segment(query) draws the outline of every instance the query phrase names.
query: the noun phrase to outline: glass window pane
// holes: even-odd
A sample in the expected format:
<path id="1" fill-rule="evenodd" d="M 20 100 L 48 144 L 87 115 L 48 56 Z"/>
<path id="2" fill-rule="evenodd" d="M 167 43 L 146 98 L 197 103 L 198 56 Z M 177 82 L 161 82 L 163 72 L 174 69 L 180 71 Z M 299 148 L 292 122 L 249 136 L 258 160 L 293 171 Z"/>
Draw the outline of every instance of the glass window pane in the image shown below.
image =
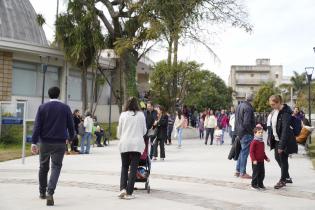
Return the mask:
<path id="1" fill-rule="evenodd" d="M 68 78 L 68 94 L 69 100 L 81 101 L 81 95 L 82 87 L 80 73 L 75 71 L 71 71 Z"/>
<path id="2" fill-rule="evenodd" d="M 19 62 L 13 61 L 13 72 L 12 91 L 13 95 L 30 96 L 36 96 L 36 69 L 36 65 L 34 64 Z"/>

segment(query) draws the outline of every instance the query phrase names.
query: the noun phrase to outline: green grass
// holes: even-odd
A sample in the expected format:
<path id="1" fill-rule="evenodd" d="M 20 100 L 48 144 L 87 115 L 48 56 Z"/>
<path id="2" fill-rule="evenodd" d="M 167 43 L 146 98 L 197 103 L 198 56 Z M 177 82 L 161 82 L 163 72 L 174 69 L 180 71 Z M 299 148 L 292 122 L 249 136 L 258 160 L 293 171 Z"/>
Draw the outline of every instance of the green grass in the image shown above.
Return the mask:
<path id="1" fill-rule="evenodd" d="M 21 144 L 17 145 L 5 145 L 1 144 L 0 147 L 0 162 L 16 159 L 21 158 L 22 150 L 22 146 Z M 28 144 L 26 146 L 26 156 L 30 156 L 31 154 L 30 148 L 31 146 L 32 145 Z"/>
<path id="2" fill-rule="evenodd" d="M 313 132 L 312 135 L 312 144 L 310 144 L 308 148 L 309 149 L 308 151 L 310 152 L 308 152 L 312 162 L 314 170 L 315 168 L 315 132 Z"/>
<path id="3" fill-rule="evenodd" d="M 111 136 L 110 140 L 114 140 L 117 139 L 116 134 L 117 134 L 117 130 L 118 122 L 113 122 L 111 125 Z M 106 135 L 108 135 L 109 128 L 109 124 L 107 123 L 100 123 L 100 125 L 104 130 L 105 128 Z"/>
<path id="4" fill-rule="evenodd" d="M 21 125 L 2 125 L 2 134 L 0 138 L 0 162 L 10 160 L 21 158 L 22 146 L 23 126 Z M 110 140 L 114 140 L 117 139 L 116 136 L 117 128 L 118 124 L 119 123 L 115 122 L 111 124 L 111 136 Z M 33 122 L 27 122 L 27 135 L 31 135 L 32 133 L 33 126 Z M 101 127 L 105 129 L 106 133 L 107 136 L 108 134 L 109 128 L 109 124 L 107 123 L 100 123 Z M 27 144 L 26 149 L 26 156 L 30 156 L 31 155 L 30 148 L 30 144 Z M 95 137 L 93 137 L 93 142 L 95 141 Z"/>

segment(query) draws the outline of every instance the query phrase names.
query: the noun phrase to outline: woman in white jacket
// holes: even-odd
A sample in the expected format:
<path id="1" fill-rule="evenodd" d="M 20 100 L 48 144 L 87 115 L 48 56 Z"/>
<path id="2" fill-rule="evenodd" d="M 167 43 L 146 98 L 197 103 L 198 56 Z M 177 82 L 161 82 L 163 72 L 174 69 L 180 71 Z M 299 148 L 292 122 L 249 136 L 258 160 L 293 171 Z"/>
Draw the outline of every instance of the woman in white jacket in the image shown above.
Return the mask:
<path id="1" fill-rule="evenodd" d="M 123 199 L 133 199 L 134 197 L 132 194 L 134 189 L 134 185 L 136 178 L 136 174 L 140 158 L 141 155 L 145 148 L 144 137 L 147 131 L 145 117 L 143 113 L 140 109 L 136 98 L 132 97 L 128 101 L 126 105 L 125 112 L 122 112 L 119 119 L 119 123 L 118 127 L 117 136 L 120 139 L 119 144 L 119 150 L 121 154 L 122 167 L 121 168 L 120 192 L 119 197 Z M 128 178 L 128 170 L 130 166 L 130 173 Z"/>
<path id="2" fill-rule="evenodd" d="M 184 116 L 182 115 L 182 111 L 179 109 L 178 108 L 176 115 L 177 113 L 174 125 L 175 131 L 177 135 L 178 141 L 178 148 L 181 148 L 182 144 L 182 131 L 184 127 L 185 119 L 184 121 Z"/>
<path id="3" fill-rule="evenodd" d="M 205 118 L 204 125 L 204 126 L 206 130 L 206 132 L 205 145 L 207 145 L 208 140 L 210 134 L 211 139 L 210 144 L 211 145 L 213 144 L 214 134 L 215 129 L 217 126 L 217 119 L 214 114 L 213 110 L 210 110 L 207 114 Z"/>

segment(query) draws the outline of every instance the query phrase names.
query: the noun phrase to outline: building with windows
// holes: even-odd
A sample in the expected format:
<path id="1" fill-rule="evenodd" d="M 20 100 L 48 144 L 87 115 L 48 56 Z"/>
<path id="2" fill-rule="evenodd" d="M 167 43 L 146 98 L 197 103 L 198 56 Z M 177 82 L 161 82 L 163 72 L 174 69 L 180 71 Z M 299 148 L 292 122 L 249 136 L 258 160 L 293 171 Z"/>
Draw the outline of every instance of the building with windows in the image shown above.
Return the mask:
<path id="1" fill-rule="evenodd" d="M 82 84 L 80 70 L 76 67 L 72 65 L 64 59 L 64 54 L 61 50 L 50 47 L 47 41 L 44 31 L 36 22 L 36 13 L 29 0 L 6 0 L 0 2 L 0 102 L 7 103 L 26 102 L 26 116 L 27 120 L 34 120 L 39 104 L 40 106 L 43 90 L 44 66 L 47 65 L 47 69 L 45 72 L 45 83 L 44 87 L 45 101 L 48 101 L 48 89 L 53 86 L 58 86 L 61 90 L 61 94 L 60 99 L 70 105 L 71 109 L 81 109 L 82 105 L 81 96 Z M 97 90 L 99 98 L 99 102 L 96 111 L 96 115 L 100 122 L 108 122 L 110 89 L 109 84 L 105 82 L 103 85 L 98 86 Z M 109 50 L 100 57 L 99 64 L 110 79 L 110 71 L 115 71 L 116 65 L 116 61 L 113 51 Z M 151 67 L 144 62 L 139 62 L 137 71 L 141 71 L 139 78 L 139 84 L 143 86 L 143 92 L 148 88 L 144 85 L 148 84 Z M 112 121 L 118 121 L 119 113 L 118 105 L 112 105 Z M 89 71 L 87 81 L 88 95 L 92 95 L 92 75 Z"/>
<path id="2" fill-rule="evenodd" d="M 233 100 L 234 104 L 237 104 L 245 99 L 245 93 L 254 93 L 259 90 L 261 84 L 268 82 L 274 82 L 276 86 L 282 85 L 283 77 L 283 65 L 270 65 L 270 59 L 256 59 L 256 65 L 232 65 L 231 68 L 229 78 L 229 86 L 233 88 L 234 93 L 233 96 Z"/>

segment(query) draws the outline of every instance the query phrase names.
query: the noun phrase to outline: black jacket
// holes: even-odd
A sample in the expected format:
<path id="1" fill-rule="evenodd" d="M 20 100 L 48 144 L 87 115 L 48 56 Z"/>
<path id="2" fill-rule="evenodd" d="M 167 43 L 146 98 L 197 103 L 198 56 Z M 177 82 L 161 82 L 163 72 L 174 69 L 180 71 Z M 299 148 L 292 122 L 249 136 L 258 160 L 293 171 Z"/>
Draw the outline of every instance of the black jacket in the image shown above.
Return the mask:
<path id="1" fill-rule="evenodd" d="M 239 155 L 241 150 L 241 146 L 240 139 L 239 137 L 236 137 L 234 142 L 231 148 L 230 152 L 228 156 L 229 161 L 230 160 L 234 159 L 235 161 L 238 160 Z"/>
<path id="2" fill-rule="evenodd" d="M 167 138 L 167 133 L 168 121 L 168 117 L 167 115 L 163 115 L 159 121 L 158 122 L 156 128 L 157 126 L 157 139 L 164 140 Z"/>
<path id="3" fill-rule="evenodd" d="M 298 149 L 292 126 L 292 111 L 290 107 L 288 105 L 284 104 L 284 106 L 279 112 L 277 119 L 276 132 L 280 140 L 278 146 L 279 147 L 275 149 L 281 149 L 283 150 L 288 154 L 297 153 Z M 271 149 L 275 148 L 275 141 L 274 137 L 272 138 L 271 139 Z"/>
<path id="4" fill-rule="evenodd" d="M 144 112 L 146 120 L 147 131 L 148 129 L 149 131 L 150 127 L 151 129 L 154 123 L 157 118 L 157 112 L 154 110 L 150 112 L 148 110 L 144 111 Z"/>
<path id="5" fill-rule="evenodd" d="M 235 115 L 235 133 L 241 140 L 244 135 L 253 135 L 253 129 L 254 129 L 256 125 L 255 123 L 254 110 L 252 106 L 249 102 L 242 102 L 242 103 L 238 105 Z"/>

